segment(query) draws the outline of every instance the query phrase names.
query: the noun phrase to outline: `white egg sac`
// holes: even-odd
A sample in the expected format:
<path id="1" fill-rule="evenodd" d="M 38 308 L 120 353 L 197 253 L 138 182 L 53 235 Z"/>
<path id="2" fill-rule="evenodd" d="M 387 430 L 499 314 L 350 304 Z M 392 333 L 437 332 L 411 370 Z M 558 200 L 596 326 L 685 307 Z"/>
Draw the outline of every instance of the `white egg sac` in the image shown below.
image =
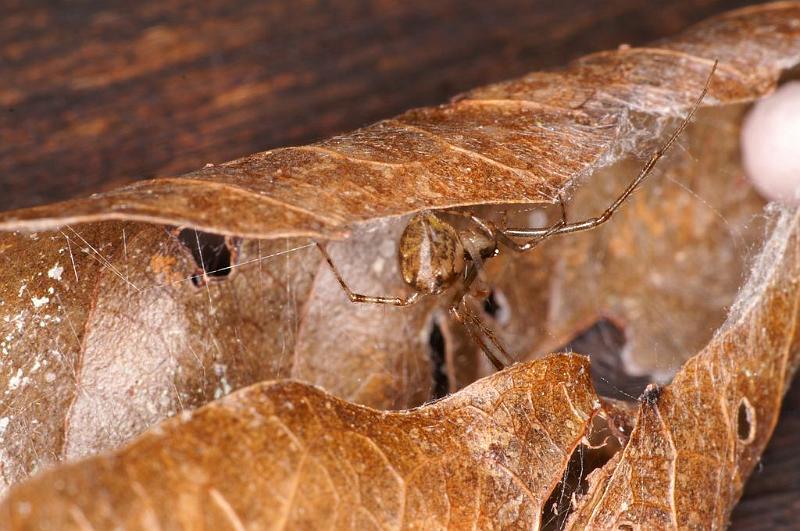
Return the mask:
<path id="1" fill-rule="evenodd" d="M 788 204 L 800 205 L 800 82 L 794 81 L 784 84 L 768 97 L 757 102 L 747 116 L 741 131 L 741 146 L 744 170 L 749 179 L 758 191 L 768 199 Z"/>

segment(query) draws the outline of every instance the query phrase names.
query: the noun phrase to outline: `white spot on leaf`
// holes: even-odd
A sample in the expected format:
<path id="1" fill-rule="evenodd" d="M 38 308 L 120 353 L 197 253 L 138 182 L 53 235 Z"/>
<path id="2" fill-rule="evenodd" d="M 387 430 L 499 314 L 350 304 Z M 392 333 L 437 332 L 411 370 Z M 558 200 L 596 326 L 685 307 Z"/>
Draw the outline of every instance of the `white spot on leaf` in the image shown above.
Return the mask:
<path id="1" fill-rule="evenodd" d="M 64 268 L 57 263 L 48 271 L 48 277 L 60 281 Z"/>
<path id="2" fill-rule="evenodd" d="M 23 372 L 21 368 L 19 368 L 16 373 L 9 379 L 6 394 L 10 392 L 15 390 L 21 386 L 27 385 L 30 381 L 28 377 L 23 377 Z"/>
<path id="3" fill-rule="evenodd" d="M 32 303 L 35 308 L 38 308 L 48 303 L 49 303 L 49 298 L 45 296 L 40 298 L 34 297 L 31 298 Z"/>

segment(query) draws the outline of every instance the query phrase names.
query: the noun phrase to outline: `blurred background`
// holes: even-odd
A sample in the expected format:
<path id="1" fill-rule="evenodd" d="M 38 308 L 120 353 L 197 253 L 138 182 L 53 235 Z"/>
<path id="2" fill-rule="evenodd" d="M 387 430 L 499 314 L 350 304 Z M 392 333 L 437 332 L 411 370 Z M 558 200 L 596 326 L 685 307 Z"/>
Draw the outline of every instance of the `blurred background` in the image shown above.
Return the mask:
<path id="1" fill-rule="evenodd" d="M 0 210 L 30 206 L 108 189 L 136 179 L 177 174 L 278 146 L 304 143 L 342 132 L 414 107 L 442 102 L 463 90 L 540 69 L 559 66 L 576 57 L 623 44 L 640 45 L 677 32 L 716 13 L 753 3 L 739 0 L 583 0 L 539 1 L 524 0 L 352 1 L 274 0 L 269 2 L 208 0 L 201 4 L 182 0 L 105 1 L 87 0 L 61 2 L 0 0 Z M 733 529 L 789 528 L 795 525 L 800 503 L 800 387 L 790 390 L 777 432 L 734 515 Z"/>

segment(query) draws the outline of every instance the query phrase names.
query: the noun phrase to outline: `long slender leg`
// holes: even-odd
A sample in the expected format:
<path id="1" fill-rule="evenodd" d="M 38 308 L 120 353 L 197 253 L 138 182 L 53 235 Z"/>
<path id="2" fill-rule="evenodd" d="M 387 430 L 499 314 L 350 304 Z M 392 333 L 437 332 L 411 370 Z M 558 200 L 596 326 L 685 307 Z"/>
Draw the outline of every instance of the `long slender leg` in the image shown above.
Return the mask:
<path id="1" fill-rule="evenodd" d="M 511 237 L 525 237 L 529 238 L 544 237 L 587 230 L 594 228 L 608 221 L 615 212 L 651 172 L 657 163 L 674 143 L 690 122 L 708 91 L 709 86 L 719 61 L 715 61 L 700 95 L 690 108 L 689 112 L 676 129 L 662 146 L 656 150 L 640 171 L 638 175 L 607 209 L 600 215 L 583 221 L 566 224 L 555 231 L 545 228 L 512 228 L 504 231 L 505 235 Z"/>
<path id="2" fill-rule="evenodd" d="M 482 323 L 479 317 L 470 310 L 467 303 L 466 297 L 470 287 L 477 277 L 477 266 L 471 264 L 468 269 L 462 285 L 453 297 L 449 311 L 465 328 L 475 344 L 479 346 L 483 352 L 497 370 L 501 370 L 513 362 L 511 357 L 491 330 Z M 458 310 L 463 306 L 463 311 Z M 498 358 L 498 353 L 503 359 Z"/>
<path id="3" fill-rule="evenodd" d="M 477 278 L 479 273 L 477 264 L 475 262 L 468 264 L 466 272 L 462 283 L 458 290 L 452 295 L 450 306 L 458 306 L 467 294 L 471 286 Z"/>
<path id="4" fill-rule="evenodd" d="M 457 307 L 452 307 L 449 312 L 464 326 L 473 342 L 478 345 L 490 361 L 496 370 L 500 371 L 504 368 L 503 364 L 494 354 L 491 350 L 484 342 L 480 334 L 476 333 L 472 326 L 459 311 Z"/>
<path id="5" fill-rule="evenodd" d="M 492 331 L 482 324 L 479 318 L 470 311 L 465 301 L 462 300 L 463 304 L 455 305 L 450 308 L 450 313 L 465 327 L 471 338 L 481 349 L 493 365 L 498 371 L 510 365 L 513 361 L 511 357 L 499 342 Z M 504 358 L 504 360 L 498 359 L 498 354 Z M 463 311 L 459 311 L 459 306 L 463 307 Z"/>
<path id="6" fill-rule="evenodd" d="M 400 297 L 375 296 L 365 295 L 353 292 L 343 279 L 324 246 L 317 242 L 314 243 L 322 254 L 341 287 L 348 297 L 352 302 L 363 303 L 385 304 L 396 306 L 409 306 L 417 302 L 421 297 L 419 292 L 414 293 L 408 297 L 404 298 Z"/>
<path id="7" fill-rule="evenodd" d="M 561 219 L 553 225 L 537 229 L 531 229 L 542 233 L 533 237 L 527 242 L 519 243 L 511 239 L 511 235 L 505 230 L 497 228 L 493 223 L 484 220 L 473 214 L 466 212 L 448 210 L 444 211 L 449 214 L 466 218 L 485 233 L 491 239 L 497 241 L 517 252 L 523 252 L 531 249 L 550 236 L 556 233 L 567 224 L 565 202 L 563 196 L 559 194 L 559 200 L 561 211 Z M 476 261 L 475 256 L 472 261 Z"/>
<path id="8" fill-rule="evenodd" d="M 549 227 L 538 229 L 544 231 L 540 236 L 535 236 L 523 243 L 519 243 L 512 239 L 510 233 L 506 230 L 495 230 L 495 236 L 497 241 L 517 252 L 525 252 L 532 249 L 553 235 L 557 234 L 567 225 L 566 216 L 566 209 L 563 196 L 559 196 L 561 211 L 561 219 L 557 222 Z"/>

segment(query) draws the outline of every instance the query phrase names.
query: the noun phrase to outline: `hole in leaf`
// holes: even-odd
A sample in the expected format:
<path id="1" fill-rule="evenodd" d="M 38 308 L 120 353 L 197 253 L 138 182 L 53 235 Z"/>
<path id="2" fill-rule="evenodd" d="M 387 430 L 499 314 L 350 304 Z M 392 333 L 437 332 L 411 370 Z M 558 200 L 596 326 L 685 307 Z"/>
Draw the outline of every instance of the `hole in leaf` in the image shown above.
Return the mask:
<path id="1" fill-rule="evenodd" d="M 609 319 L 603 317 L 589 327 L 579 332 L 562 348 L 557 350 L 563 352 L 574 352 L 590 356 L 592 377 L 595 388 L 600 395 L 612 398 L 630 401 L 636 400 L 651 381 L 648 377 L 633 376 L 627 373 L 624 367 L 621 355 L 626 343 L 625 330 Z"/>
<path id="2" fill-rule="evenodd" d="M 448 371 L 446 365 L 446 343 L 444 335 L 437 319 L 433 319 L 429 336 L 428 341 L 432 372 L 432 399 L 438 399 L 448 395 L 450 386 Z"/>
<path id="3" fill-rule="evenodd" d="M 573 500 L 586 493 L 588 489 L 587 477 L 593 471 L 604 466 L 622 447 L 619 441 L 614 435 L 606 419 L 596 415 L 592 421 L 587 445 L 586 439 L 573 450 L 561 480 L 553 490 L 543 507 L 541 529 L 551 531 L 564 529 L 573 508 Z"/>
<path id="4" fill-rule="evenodd" d="M 743 397 L 740 402 L 737 413 L 737 435 L 740 441 L 745 443 L 749 443 L 753 441 L 755 437 L 755 413 L 754 409 L 748 400 Z"/>
<path id="5" fill-rule="evenodd" d="M 177 236 L 179 241 L 190 251 L 198 269 L 196 275 L 191 279 L 196 286 L 204 285 L 206 280 L 210 278 L 216 278 L 220 279 L 228 276 L 231 272 L 233 253 L 229 242 L 225 236 L 188 228 L 180 231 Z"/>
<path id="6" fill-rule="evenodd" d="M 510 310 L 508 301 L 503 293 L 496 289 L 492 289 L 487 297 L 483 300 L 483 311 L 500 325 L 506 325 L 510 320 Z"/>

